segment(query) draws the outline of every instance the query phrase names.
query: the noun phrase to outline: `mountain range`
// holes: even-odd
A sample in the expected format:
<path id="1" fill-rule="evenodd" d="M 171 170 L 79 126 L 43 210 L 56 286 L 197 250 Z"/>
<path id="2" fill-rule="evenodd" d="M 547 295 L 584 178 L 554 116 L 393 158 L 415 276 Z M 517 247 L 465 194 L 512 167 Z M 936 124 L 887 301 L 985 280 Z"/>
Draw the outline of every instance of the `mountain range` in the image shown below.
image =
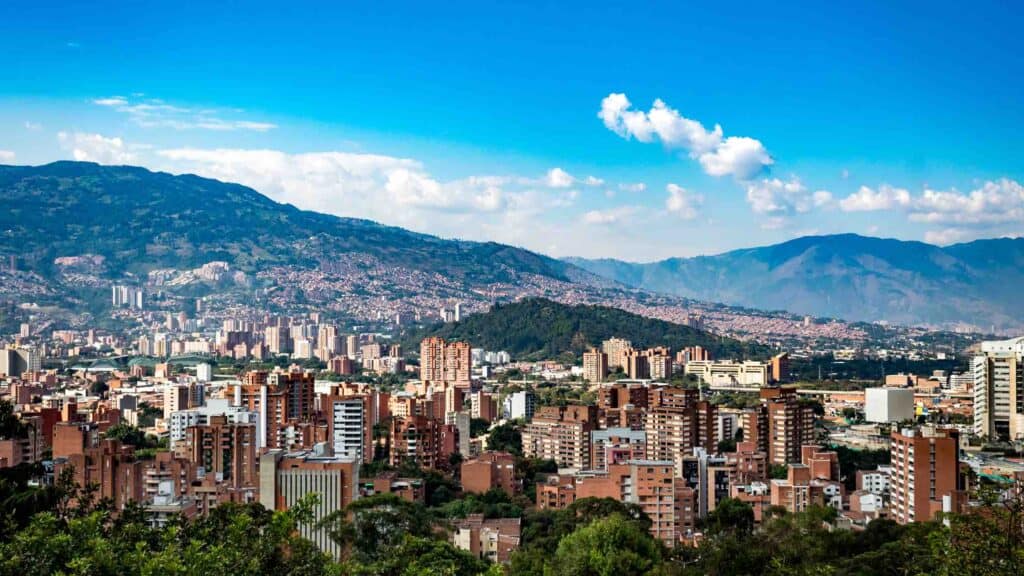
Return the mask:
<path id="1" fill-rule="evenodd" d="M 1019 302 L 1024 291 L 1024 238 L 988 239 L 942 247 L 919 242 L 841 234 L 801 237 L 776 245 L 731 251 L 719 255 L 669 259 L 648 263 L 633 263 L 607 259 L 590 260 L 571 257 L 567 261 L 602 276 L 639 289 L 740 306 L 859 321 L 886 321 L 908 324 L 949 325 L 963 323 L 984 327 L 1011 328 L 1023 325 Z"/>
<path id="2" fill-rule="evenodd" d="M 258 294 L 262 301 L 238 300 L 260 308 L 322 308 L 365 320 L 372 314 L 420 314 L 450 302 L 462 302 L 466 311 L 484 311 L 494 302 L 534 296 L 574 303 L 603 303 L 629 308 L 629 302 L 658 307 L 656 293 L 672 295 L 674 305 L 687 306 L 686 298 L 740 306 L 854 320 L 1009 327 L 1020 326 L 1017 302 L 1024 280 L 1024 239 L 984 240 L 941 248 L 923 243 L 845 235 L 805 237 L 772 246 L 642 264 L 611 260 L 557 259 L 503 244 L 444 239 L 366 220 L 325 215 L 278 203 L 248 187 L 189 175 L 172 175 L 135 167 L 64 161 L 41 166 L 0 166 L 0 253 L 6 266 L 0 266 L 0 301 L 62 305 L 70 309 L 91 297 L 96 302 L 107 300 L 112 282 L 154 286 L 168 297 L 228 299 L 234 293 Z M 8 258 L 16 262 L 17 273 L 8 271 Z"/>

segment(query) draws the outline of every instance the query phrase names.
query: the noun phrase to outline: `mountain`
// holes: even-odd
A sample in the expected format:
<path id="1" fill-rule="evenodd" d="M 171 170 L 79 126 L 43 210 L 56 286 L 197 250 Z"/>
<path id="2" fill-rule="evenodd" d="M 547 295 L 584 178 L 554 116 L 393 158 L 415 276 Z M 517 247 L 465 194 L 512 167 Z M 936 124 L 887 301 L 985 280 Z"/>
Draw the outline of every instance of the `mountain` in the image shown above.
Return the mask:
<path id="1" fill-rule="evenodd" d="M 283 263 L 313 266 L 347 251 L 371 254 L 393 264 L 424 269 L 472 282 L 508 281 L 525 272 L 564 281 L 589 276 L 569 264 L 525 250 L 499 244 L 447 240 L 365 220 L 330 216 L 278 203 L 249 188 L 191 175 L 176 176 L 135 167 L 118 167 L 79 162 L 58 162 L 38 167 L 0 166 L 0 192 L 6 204 L 0 215 L 0 251 L 15 255 L 32 269 L 52 272 L 55 257 L 83 254 L 103 255 L 108 272 L 140 273 L 159 267 L 192 268 L 214 260 L 228 261 L 242 271 L 255 271 L 268 265 Z"/>
<path id="2" fill-rule="evenodd" d="M 541 359 L 554 357 L 567 352 L 579 354 L 611 337 L 625 338 L 638 348 L 668 346 L 674 350 L 697 344 L 709 349 L 716 358 L 767 358 L 772 349 L 761 345 L 722 337 L 670 322 L 644 317 L 616 308 L 594 305 L 568 305 L 541 298 L 527 298 L 514 303 L 494 305 L 489 311 L 470 315 L 458 322 L 440 323 L 408 334 L 403 340 L 405 346 L 414 346 L 426 336 L 438 336 L 452 340 L 465 340 L 488 350 L 505 350 L 517 358 Z"/>
<path id="3" fill-rule="evenodd" d="M 225 306 L 252 305 L 253 309 L 319 309 L 363 319 L 433 311 L 450 301 L 461 301 L 465 310 L 484 309 L 494 300 L 581 290 L 597 292 L 622 288 L 571 264 L 519 248 L 495 243 L 444 239 L 360 219 L 335 217 L 281 204 L 245 186 L 188 175 L 172 175 L 129 166 L 106 166 L 80 162 L 58 162 L 42 166 L 0 166 L 0 197 L 5 201 L 0 216 L 0 301 L 65 307 L 69 312 L 87 306 L 95 314 L 110 306 L 110 286 L 118 283 L 145 287 L 167 300 L 165 308 L 194 305 L 188 300 L 204 296 Z"/>
<path id="4" fill-rule="evenodd" d="M 650 263 L 631 263 L 614 260 L 590 260 L 575 258 L 566 260 L 594 273 L 640 289 L 740 306 L 862 321 L 886 320 L 897 323 L 943 325 L 966 323 L 983 327 L 1012 328 L 1024 325 L 1019 309 L 1021 287 L 1024 283 L 1024 239 L 992 239 L 941 247 L 924 243 L 843 234 L 802 237 L 776 245 L 733 251 L 718 255 L 668 259 Z"/>

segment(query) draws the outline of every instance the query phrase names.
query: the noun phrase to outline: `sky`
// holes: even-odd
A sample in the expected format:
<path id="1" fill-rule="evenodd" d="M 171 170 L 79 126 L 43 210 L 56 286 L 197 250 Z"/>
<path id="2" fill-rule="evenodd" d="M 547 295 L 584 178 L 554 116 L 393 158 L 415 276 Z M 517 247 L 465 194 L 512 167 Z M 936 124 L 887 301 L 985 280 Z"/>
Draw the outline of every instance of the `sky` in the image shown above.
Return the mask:
<path id="1" fill-rule="evenodd" d="M 335 215 L 365 218 L 445 237 L 504 242 L 556 256 L 606 257 L 637 261 L 716 253 L 809 235 L 847 232 L 944 244 L 1024 233 L 1024 105 L 1024 60 L 1019 57 L 1018 30 L 1024 8 L 1005 2 L 919 2 L 795 3 L 483 2 L 408 3 L 204 2 L 51 2 L 8 0 L 0 4 L 0 164 L 42 164 L 63 159 L 138 165 L 174 173 L 191 173 L 249 185 L 278 201 Z"/>

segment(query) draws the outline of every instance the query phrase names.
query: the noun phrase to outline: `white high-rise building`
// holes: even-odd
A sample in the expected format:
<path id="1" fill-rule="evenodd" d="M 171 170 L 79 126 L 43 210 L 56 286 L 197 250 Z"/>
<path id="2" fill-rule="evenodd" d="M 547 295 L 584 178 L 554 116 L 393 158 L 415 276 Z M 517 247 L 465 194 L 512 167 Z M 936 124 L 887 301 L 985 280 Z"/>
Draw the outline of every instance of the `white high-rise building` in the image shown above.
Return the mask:
<path id="1" fill-rule="evenodd" d="M 535 411 L 536 400 L 533 392 L 524 391 L 520 391 L 512 394 L 505 398 L 503 409 L 505 417 L 509 419 L 532 419 Z"/>
<path id="2" fill-rule="evenodd" d="M 335 455 L 358 459 L 362 460 L 367 449 L 364 442 L 366 427 L 366 420 L 365 399 L 359 395 L 349 397 L 331 398 L 325 410 L 331 419 L 331 436 L 330 441 Z"/>
<path id="3" fill-rule="evenodd" d="M 982 342 L 981 353 L 972 359 L 971 368 L 973 377 L 974 409 L 974 434 L 992 439 L 1017 440 L 1024 438 L 1024 388 L 1021 384 L 1024 380 L 1024 336 L 1008 340 Z"/>

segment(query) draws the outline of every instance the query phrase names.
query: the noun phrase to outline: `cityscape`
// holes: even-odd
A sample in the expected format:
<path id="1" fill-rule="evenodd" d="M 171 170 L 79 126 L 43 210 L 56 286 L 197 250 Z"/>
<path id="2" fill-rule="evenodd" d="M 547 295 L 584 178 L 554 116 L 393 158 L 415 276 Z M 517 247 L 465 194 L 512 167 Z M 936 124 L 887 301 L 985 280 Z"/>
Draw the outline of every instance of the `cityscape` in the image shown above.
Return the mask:
<path id="1" fill-rule="evenodd" d="M 1020 8 L 984 2 L 969 14 L 957 6 L 897 7 L 706 6 L 586 4 L 501 6 L 275 4 L 178 6 L 113 2 L 106 12 L 61 1 L 41 6 L 17 1 L 0 9 L 0 47 L 12 55 L 10 82 L 0 83 L 0 524 L 0 574 L 441 576 L 1024 575 L 1024 324 L 1019 305 L 1024 276 L 1024 195 L 1016 145 L 1021 122 L 1013 99 L 1021 65 L 1010 59 Z M 991 41 L 957 48 L 934 40 L 952 30 Z M 953 78 L 960 92 L 933 89 Z"/>

